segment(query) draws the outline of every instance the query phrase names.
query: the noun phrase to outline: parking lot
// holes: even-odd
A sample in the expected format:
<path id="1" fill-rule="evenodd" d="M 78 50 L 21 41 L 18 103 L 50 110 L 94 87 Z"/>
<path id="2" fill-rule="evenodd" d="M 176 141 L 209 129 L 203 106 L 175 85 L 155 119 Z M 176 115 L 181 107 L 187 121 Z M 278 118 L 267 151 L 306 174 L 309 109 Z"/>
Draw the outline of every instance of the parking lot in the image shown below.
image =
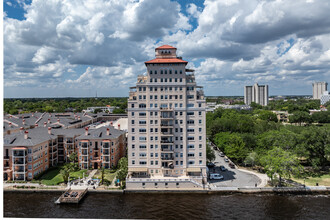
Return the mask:
<path id="1" fill-rule="evenodd" d="M 209 180 L 209 183 L 216 187 L 254 187 L 256 183 L 257 184 L 259 185 L 261 183 L 261 179 L 255 175 L 250 173 L 245 172 L 237 169 L 236 165 L 235 168 L 230 168 L 229 163 L 231 162 L 226 162 L 223 160 L 227 157 L 222 157 L 221 158 L 219 150 L 215 150 L 216 159 L 213 163 L 215 164 L 215 167 L 211 168 L 209 168 L 209 172 L 212 173 L 220 173 L 224 178 L 221 180 Z M 221 171 L 220 168 L 221 165 L 225 167 L 227 171 Z"/>

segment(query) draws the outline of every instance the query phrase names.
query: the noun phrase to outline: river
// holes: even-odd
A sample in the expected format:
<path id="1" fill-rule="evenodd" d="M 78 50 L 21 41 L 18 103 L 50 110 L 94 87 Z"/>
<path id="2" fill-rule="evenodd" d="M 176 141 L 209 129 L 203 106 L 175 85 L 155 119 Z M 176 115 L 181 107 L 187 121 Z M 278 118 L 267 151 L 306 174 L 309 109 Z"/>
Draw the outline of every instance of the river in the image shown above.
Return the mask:
<path id="1" fill-rule="evenodd" d="M 330 211 L 330 195 L 257 195 L 235 194 L 229 195 L 209 194 L 109 194 L 89 193 L 80 204 L 68 205 L 58 205 L 54 204 L 55 200 L 59 197 L 61 193 L 49 192 L 51 193 L 29 193 L 7 192 L 4 195 L 4 217 L 33 218 L 137 218 L 160 219 L 247 219 L 329 219 Z"/>

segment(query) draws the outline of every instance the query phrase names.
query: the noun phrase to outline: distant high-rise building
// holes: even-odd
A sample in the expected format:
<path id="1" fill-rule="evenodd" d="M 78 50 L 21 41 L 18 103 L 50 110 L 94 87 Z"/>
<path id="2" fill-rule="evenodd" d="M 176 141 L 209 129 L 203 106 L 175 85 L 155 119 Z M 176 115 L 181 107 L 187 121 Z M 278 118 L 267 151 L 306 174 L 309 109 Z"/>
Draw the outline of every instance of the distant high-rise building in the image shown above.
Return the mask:
<path id="1" fill-rule="evenodd" d="M 197 85 L 195 79 L 194 70 L 186 69 L 187 62 L 176 56 L 176 48 L 166 45 L 155 48 L 156 59 L 145 62 L 147 73 L 138 77 L 136 86 L 130 88 L 131 90 L 128 102 L 128 117 L 129 121 L 128 142 L 128 176 L 126 180 L 126 186 L 129 189 L 140 188 L 187 188 L 202 187 L 202 183 L 206 183 L 206 135 L 205 110 L 206 104 L 202 87 Z"/>
<path id="2" fill-rule="evenodd" d="M 254 102 L 263 106 L 267 106 L 268 104 L 268 93 L 269 95 L 268 89 L 268 85 L 258 85 L 258 83 L 256 83 L 252 86 L 245 86 L 244 91 L 244 100 L 245 104 L 249 105 L 253 102 Z"/>
<path id="3" fill-rule="evenodd" d="M 328 83 L 326 82 L 316 82 L 312 84 L 313 86 L 313 99 L 320 99 L 322 94 L 326 91 L 327 91 L 327 87 Z"/>
<path id="4" fill-rule="evenodd" d="M 323 105 L 329 101 L 330 101 L 330 93 L 327 91 L 323 92 L 323 93 L 320 98 L 320 104 Z"/>

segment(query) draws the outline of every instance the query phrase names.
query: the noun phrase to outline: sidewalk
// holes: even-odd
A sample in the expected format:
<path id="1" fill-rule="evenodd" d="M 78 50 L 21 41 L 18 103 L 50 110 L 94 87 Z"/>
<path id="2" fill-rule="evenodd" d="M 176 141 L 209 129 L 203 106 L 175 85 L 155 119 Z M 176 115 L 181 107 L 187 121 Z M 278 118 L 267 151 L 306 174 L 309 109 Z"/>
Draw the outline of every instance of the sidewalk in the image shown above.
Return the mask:
<path id="1" fill-rule="evenodd" d="M 257 187 L 265 187 L 267 184 L 269 180 L 269 177 L 265 174 L 263 174 L 256 172 L 245 169 L 239 168 L 237 170 L 248 173 L 255 175 L 261 180 L 260 184 L 257 185 Z"/>

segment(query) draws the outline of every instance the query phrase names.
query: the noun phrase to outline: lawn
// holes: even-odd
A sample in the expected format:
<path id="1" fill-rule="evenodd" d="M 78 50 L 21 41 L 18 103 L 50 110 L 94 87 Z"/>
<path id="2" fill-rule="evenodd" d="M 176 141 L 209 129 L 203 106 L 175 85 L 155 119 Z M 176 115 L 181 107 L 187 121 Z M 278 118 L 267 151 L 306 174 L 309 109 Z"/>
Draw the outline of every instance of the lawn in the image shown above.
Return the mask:
<path id="1" fill-rule="evenodd" d="M 105 169 L 104 179 L 110 182 L 111 183 L 115 177 L 116 175 L 116 173 L 111 173 L 109 169 Z M 98 170 L 96 174 L 93 177 L 93 179 L 97 179 L 95 178 L 101 179 L 101 170 Z"/>
<path id="2" fill-rule="evenodd" d="M 62 175 L 61 176 L 60 171 L 61 167 L 57 167 L 48 171 L 40 177 L 41 183 L 45 185 L 57 185 L 63 182 L 64 182 Z"/>
<path id="3" fill-rule="evenodd" d="M 64 182 L 62 175 L 61 176 L 60 171 L 62 167 L 55 167 L 57 168 L 52 168 L 52 169 L 48 171 L 40 177 L 41 183 L 45 185 L 57 185 Z M 87 170 L 78 170 L 80 171 L 72 172 L 70 173 L 70 177 L 73 177 L 77 179 L 80 177 L 81 178 L 83 178 L 83 173 L 85 173 L 85 178 L 86 176 Z"/>
<path id="4" fill-rule="evenodd" d="M 319 185 L 320 186 L 330 186 L 330 174 L 325 174 L 318 177 L 307 177 L 305 180 L 305 184 L 308 186 L 315 186 L 317 182 Z M 302 184 L 304 184 L 304 179 L 292 178 L 293 180 Z"/>

